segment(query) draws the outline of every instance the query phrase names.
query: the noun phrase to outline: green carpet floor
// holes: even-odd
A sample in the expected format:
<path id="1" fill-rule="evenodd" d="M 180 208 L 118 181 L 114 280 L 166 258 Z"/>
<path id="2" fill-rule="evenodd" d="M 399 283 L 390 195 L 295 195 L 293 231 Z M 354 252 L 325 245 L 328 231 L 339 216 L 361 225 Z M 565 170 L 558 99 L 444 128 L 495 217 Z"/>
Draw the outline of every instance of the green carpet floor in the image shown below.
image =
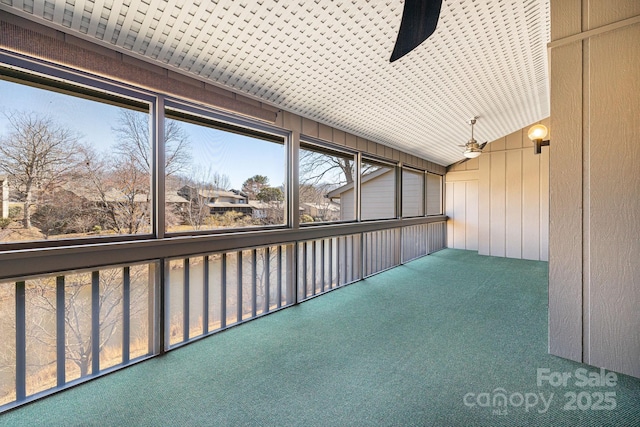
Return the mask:
<path id="1" fill-rule="evenodd" d="M 447 249 L 298 305 L 194 343 L 164 355 L 0 415 L 0 425 L 51 426 L 461 426 L 640 426 L 640 380 L 617 373 L 615 385 L 581 385 L 581 367 L 594 376 L 598 369 L 547 355 L 547 263 L 479 256 L 474 252 Z M 547 369 L 552 378 L 567 372 L 567 386 L 537 385 L 537 369 Z M 498 406 L 500 393 L 507 397 L 507 406 Z"/>

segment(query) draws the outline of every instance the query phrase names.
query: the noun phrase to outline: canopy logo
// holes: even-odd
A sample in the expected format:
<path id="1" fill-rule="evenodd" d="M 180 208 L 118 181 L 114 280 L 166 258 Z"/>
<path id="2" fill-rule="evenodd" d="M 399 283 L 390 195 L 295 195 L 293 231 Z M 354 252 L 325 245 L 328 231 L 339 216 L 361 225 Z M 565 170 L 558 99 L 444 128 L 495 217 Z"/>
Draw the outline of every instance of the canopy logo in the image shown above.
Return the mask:
<path id="1" fill-rule="evenodd" d="M 550 393 L 547 398 L 543 392 L 536 393 L 530 392 L 525 393 L 515 392 L 508 395 L 506 390 L 502 388 L 496 388 L 493 392 L 473 393 L 466 393 L 463 399 L 465 406 L 472 407 L 479 407 L 492 408 L 495 415 L 508 415 L 508 407 L 524 407 L 525 413 L 534 410 L 541 414 L 547 412 L 555 393 Z"/>

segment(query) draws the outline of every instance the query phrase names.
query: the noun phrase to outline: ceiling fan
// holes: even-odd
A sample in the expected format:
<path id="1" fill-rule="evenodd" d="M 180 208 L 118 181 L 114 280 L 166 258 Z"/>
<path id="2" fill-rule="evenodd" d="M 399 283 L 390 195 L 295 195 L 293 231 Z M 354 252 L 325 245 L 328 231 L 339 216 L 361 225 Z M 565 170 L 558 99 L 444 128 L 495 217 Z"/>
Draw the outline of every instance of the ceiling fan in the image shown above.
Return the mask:
<path id="1" fill-rule="evenodd" d="M 471 137 L 467 143 L 459 146 L 465 148 L 464 155 L 467 159 L 462 160 L 464 161 L 480 156 L 484 147 L 486 146 L 487 142 L 480 144 L 474 139 L 474 126 L 476 122 L 479 117 L 475 116 L 468 121 L 471 126 Z"/>
<path id="2" fill-rule="evenodd" d="M 405 0 L 402 18 L 396 42 L 390 60 L 391 63 L 408 53 L 419 45 L 431 35 L 435 31 L 441 10 L 442 0 Z"/>

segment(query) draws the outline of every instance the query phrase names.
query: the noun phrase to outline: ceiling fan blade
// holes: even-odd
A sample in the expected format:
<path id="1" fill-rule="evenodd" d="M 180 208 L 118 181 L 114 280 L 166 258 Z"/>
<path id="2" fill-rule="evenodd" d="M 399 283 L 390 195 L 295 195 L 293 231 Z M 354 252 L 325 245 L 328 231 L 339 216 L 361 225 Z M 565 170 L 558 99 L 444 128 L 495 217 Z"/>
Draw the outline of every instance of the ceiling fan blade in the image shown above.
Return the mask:
<path id="1" fill-rule="evenodd" d="M 389 62 L 394 62 L 418 46 L 425 40 L 435 31 L 441 10 L 442 0 L 405 0 L 402 18 L 395 46 Z"/>

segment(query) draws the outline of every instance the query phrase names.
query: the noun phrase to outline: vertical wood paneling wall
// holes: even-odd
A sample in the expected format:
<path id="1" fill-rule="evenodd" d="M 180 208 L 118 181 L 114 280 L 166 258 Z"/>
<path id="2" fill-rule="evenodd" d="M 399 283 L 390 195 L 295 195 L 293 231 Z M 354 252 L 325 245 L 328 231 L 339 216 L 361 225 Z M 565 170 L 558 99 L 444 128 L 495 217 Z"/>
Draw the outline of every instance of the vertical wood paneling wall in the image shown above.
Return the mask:
<path id="1" fill-rule="evenodd" d="M 448 247 L 452 248 L 472 250 L 478 250 L 478 179 L 470 179 L 472 180 L 450 181 L 446 181 L 446 214 L 449 218 L 447 222 L 447 237 Z"/>
<path id="2" fill-rule="evenodd" d="M 640 264 L 636 261 L 640 248 L 640 83 L 640 56 L 637 51 L 640 40 L 640 3 L 636 0 L 614 0 L 607 2 L 552 0 L 550 57 L 551 71 L 551 141 L 550 196 L 549 349 L 552 354 L 640 377 Z"/>
<path id="3" fill-rule="evenodd" d="M 475 250 L 484 255 L 548 261 L 549 159 L 549 149 L 544 147 L 542 154 L 534 155 L 531 141 L 527 137 L 527 127 L 488 144 L 481 156 L 450 168 L 446 176 L 446 214 L 449 218 L 448 225 L 448 246 L 452 248 Z M 541 122 L 549 126 L 548 119 Z"/>

